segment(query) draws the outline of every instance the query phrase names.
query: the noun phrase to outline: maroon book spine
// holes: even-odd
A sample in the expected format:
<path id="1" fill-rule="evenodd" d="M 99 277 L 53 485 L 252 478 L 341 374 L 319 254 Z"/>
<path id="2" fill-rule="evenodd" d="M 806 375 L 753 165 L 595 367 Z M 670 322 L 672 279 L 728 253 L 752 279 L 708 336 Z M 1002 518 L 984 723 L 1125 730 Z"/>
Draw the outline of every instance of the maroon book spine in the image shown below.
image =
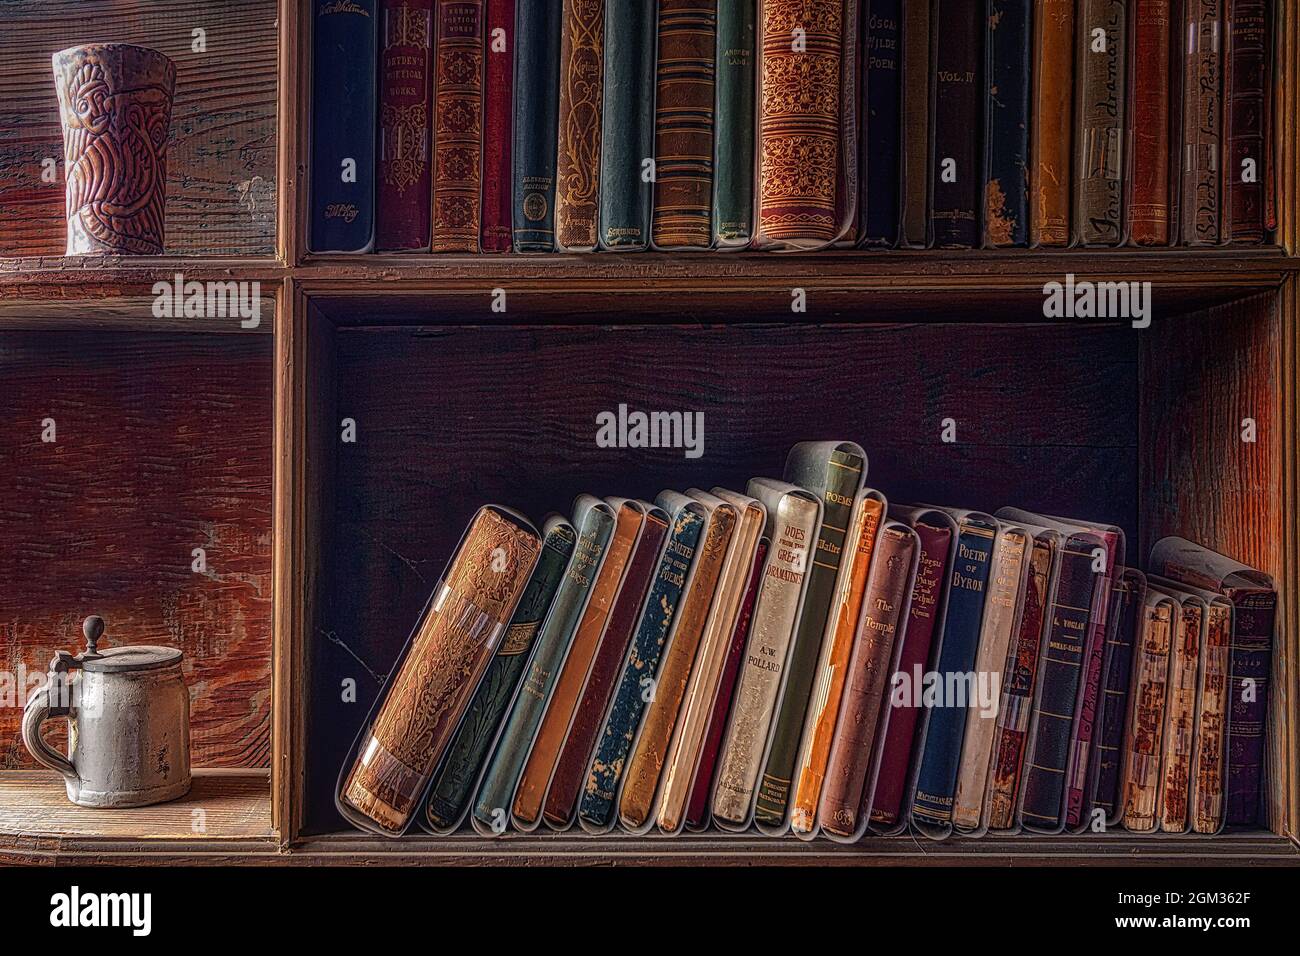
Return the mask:
<path id="1" fill-rule="evenodd" d="M 1269 39 L 1267 8 L 1269 0 L 1231 0 L 1228 6 L 1227 34 L 1230 54 L 1227 73 L 1226 119 L 1227 159 L 1225 173 L 1227 197 L 1226 209 L 1230 242 L 1262 244 L 1265 237 L 1265 185 L 1272 173 L 1265 145 L 1268 87 L 1268 61 Z"/>
<path id="2" fill-rule="evenodd" d="M 759 544 L 746 593 L 741 606 L 724 666 L 707 733 L 693 785 L 686 820 L 687 827 L 697 829 L 705 824 L 715 770 L 744 651 L 748 638 L 756 596 L 761 582 L 763 566 L 770 542 L 764 538 Z"/>
<path id="3" fill-rule="evenodd" d="M 1172 0 L 1137 0 L 1132 33 L 1134 51 L 1132 183 L 1129 201 L 1129 223 L 1133 244 L 1167 246 L 1170 239 L 1171 208 L 1170 199 L 1171 128 L 1170 124 L 1171 54 L 1173 47 Z"/>
<path id="4" fill-rule="evenodd" d="M 505 253 L 512 249 L 512 196 L 511 192 L 515 0 L 486 0 L 483 155 L 486 159 L 483 170 L 482 220 L 480 246 L 484 253 Z"/>
<path id="5" fill-rule="evenodd" d="M 426 251 L 430 245 L 431 185 L 432 172 L 430 130 L 433 23 L 432 0 L 383 0 L 380 40 L 379 95 L 379 159 L 377 197 L 376 249 L 382 251 Z"/>
<path id="6" fill-rule="evenodd" d="M 916 674 L 924 672 L 928 664 L 938 611 L 943 596 L 952 532 L 950 528 L 925 524 L 918 521 L 913 526 L 921 542 L 921 554 L 897 671 L 913 681 Z M 870 818 L 872 824 L 890 829 L 899 821 L 912 758 L 915 733 L 921 710 L 909 703 L 894 707 L 887 726 Z"/>

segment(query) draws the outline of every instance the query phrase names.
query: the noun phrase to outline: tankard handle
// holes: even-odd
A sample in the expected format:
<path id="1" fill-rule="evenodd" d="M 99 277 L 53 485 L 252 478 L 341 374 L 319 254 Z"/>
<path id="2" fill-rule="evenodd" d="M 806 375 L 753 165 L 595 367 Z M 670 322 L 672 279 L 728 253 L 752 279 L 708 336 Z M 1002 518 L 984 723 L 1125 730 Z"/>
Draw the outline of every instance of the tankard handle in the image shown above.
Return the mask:
<path id="1" fill-rule="evenodd" d="M 52 706 L 50 699 L 51 688 L 66 688 L 66 682 L 59 672 L 52 670 L 45 684 L 34 692 L 25 707 L 21 729 L 21 733 L 24 744 L 37 762 L 64 775 L 68 779 L 77 780 L 76 770 L 68 759 L 46 743 L 41 734 L 42 724 L 52 716 L 67 715 L 67 706 Z"/>

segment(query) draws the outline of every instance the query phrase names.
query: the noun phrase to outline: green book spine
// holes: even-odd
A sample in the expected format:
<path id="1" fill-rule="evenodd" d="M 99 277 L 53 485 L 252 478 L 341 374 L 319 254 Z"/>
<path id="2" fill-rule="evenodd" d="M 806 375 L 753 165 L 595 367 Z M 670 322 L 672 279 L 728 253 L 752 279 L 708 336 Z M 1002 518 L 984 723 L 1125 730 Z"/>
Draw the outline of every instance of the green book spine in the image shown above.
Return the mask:
<path id="1" fill-rule="evenodd" d="M 714 237 L 719 246 L 747 247 L 752 238 L 754 187 L 755 48 L 757 0 L 717 0 L 717 40 L 715 128 L 716 144 L 714 212 Z"/>
<path id="2" fill-rule="evenodd" d="M 821 485 L 813 488 L 806 474 L 799 472 L 795 454 L 787 465 L 785 480 L 798 484 L 823 497 L 823 519 L 809 575 L 801 617 L 789 661 L 773 739 L 761 779 L 755 807 L 755 821 L 762 825 L 779 828 L 784 825 L 792 778 L 827 620 L 836 585 L 846 533 L 856 495 L 864 480 L 865 460 L 857 454 L 836 450 L 831 452 Z"/>
<path id="3" fill-rule="evenodd" d="M 643 250 L 649 244 L 653 181 L 647 173 L 646 161 L 654 157 L 654 112 L 656 0 L 620 0 L 607 4 L 605 31 L 604 109 L 599 197 L 599 233 L 602 249 Z"/>
<path id="4" fill-rule="evenodd" d="M 529 662 L 535 639 L 558 589 L 576 544 L 576 532 L 568 520 L 555 516 L 545 526 L 541 555 L 503 639 L 480 684 L 432 787 L 426 807 L 425 822 L 434 830 L 448 830 L 459 824 L 473 795 L 472 790 L 521 676 Z"/>

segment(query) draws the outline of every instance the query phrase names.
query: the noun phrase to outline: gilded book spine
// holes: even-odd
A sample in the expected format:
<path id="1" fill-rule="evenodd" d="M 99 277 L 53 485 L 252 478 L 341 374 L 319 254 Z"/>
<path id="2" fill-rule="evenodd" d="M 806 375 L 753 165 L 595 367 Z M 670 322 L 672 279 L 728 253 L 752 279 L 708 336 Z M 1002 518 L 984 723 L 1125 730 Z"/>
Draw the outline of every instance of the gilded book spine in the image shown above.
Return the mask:
<path id="1" fill-rule="evenodd" d="M 430 236 L 431 142 L 430 130 L 433 20 L 431 0 L 383 0 L 380 36 L 378 177 L 375 246 L 379 251 L 428 249 Z"/>
<path id="2" fill-rule="evenodd" d="M 936 248 L 970 248 L 979 244 L 982 179 L 982 54 L 986 20 L 982 5 L 964 0 L 935 0 L 932 46 L 933 52 L 933 126 L 931 174 L 931 231 Z"/>
<path id="3" fill-rule="evenodd" d="M 741 247 L 749 244 L 753 239 L 755 82 L 757 0 L 719 0 L 717 31 L 717 104 L 715 150 L 714 235 L 719 247 Z"/>
<path id="4" fill-rule="evenodd" d="M 1192 770 L 1191 829 L 1199 833 L 1216 833 L 1224 823 L 1224 793 L 1228 690 L 1230 682 L 1229 650 L 1231 630 L 1231 608 L 1226 604 L 1212 603 L 1209 608 L 1200 679 L 1199 701 Z"/>
<path id="5" fill-rule="evenodd" d="M 601 147 L 601 119 L 603 108 L 604 0 L 563 0 L 558 130 L 557 189 L 555 217 L 558 248 L 563 251 L 593 251 L 598 245 L 598 201 Z"/>
<path id="6" fill-rule="evenodd" d="M 1197 679 L 1204 613 L 1201 604 L 1188 602 L 1183 606 L 1172 643 L 1158 805 L 1161 831 L 1182 832 L 1187 828 L 1197 696 Z"/>
<path id="7" fill-rule="evenodd" d="M 1073 143 L 1072 109 L 1074 84 L 1075 0 L 1037 0 L 1034 15 L 1034 54 L 1035 72 L 1030 123 L 1030 245 L 1061 247 L 1069 245 L 1071 238 L 1070 196 Z"/>
<path id="8" fill-rule="evenodd" d="M 519 94 L 514 99 L 511 158 L 513 247 L 519 252 L 551 252 L 554 248 L 554 216 L 556 195 L 557 125 L 561 19 L 559 6 L 552 0 L 518 0 L 514 38 L 515 62 L 515 88 Z"/>
<path id="9" fill-rule="evenodd" d="M 1272 591 L 1230 590 L 1228 596 L 1235 606 L 1232 645 L 1233 692 L 1230 697 L 1229 722 L 1229 750 L 1227 796 L 1227 823 L 1231 825 L 1247 825 L 1259 822 L 1264 779 L 1265 746 L 1270 694 L 1272 649 L 1277 607 L 1277 594 Z"/>
<path id="10" fill-rule="evenodd" d="M 541 545 L 537 533 L 496 508 L 479 509 L 443 579 L 439 583 L 394 678 L 384 689 L 382 702 L 362 740 L 356 759 L 341 788 L 340 803 L 390 835 L 400 834 L 410 825 L 434 768 L 441 759 L 498 645 L 537 560 Z"/>
<path id="11" fill-rule="evenodd" d="M 483 0 L 439 0 L 434 95 L 434 165 L 431 251 L 436 252 L 478 252 L 481 215 L 483 108 L 483 48 L 482 32 Z"/>
<path id="12" fill-rule="evenodd" d="M 1143 609 L 1141 634 L 1136 663 L 1125 759 L 1124 782 L 1124 825 L 1128 830 L 1147 831 L 1155 829 L 1171 646 L 1175 606 L 1169 599 L 1148 597 Z"/>

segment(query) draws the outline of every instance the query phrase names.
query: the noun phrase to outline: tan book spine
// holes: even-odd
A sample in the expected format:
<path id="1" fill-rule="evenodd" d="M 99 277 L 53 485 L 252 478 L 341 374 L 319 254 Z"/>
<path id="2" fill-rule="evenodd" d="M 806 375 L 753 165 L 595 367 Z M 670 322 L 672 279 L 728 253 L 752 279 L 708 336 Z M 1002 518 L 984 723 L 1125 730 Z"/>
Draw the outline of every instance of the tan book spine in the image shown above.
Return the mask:
<path id="1" fill-rule="evenodd" d="M 1182 607 L 1180 620 L 1175 628 L 1176 636 L 1171 649 L 1169 679 L 1158 804 L 1161 830 L 1167 832 L 1184 832 L 1188 826 L 1191 785 L 1191 766 L 1195 727 L 1199 654 L 1204 622 L 1204 609 L 1200 603 L 1188 601 Z"/>
<path id="2" fill-rule="evenodd" d="M 1017 529 L 1006 529 L 999 535 L 994 566 L 991 570 L 989 596 L 986 603 L 975 670 L 977 680 L 984 681 L 987 674 L 994 701 L 1000 701 L 1000 690 L 1004 680 L 1012 637 L 1016 630 L 1025 578 L 1025 558 L 1029 545 L 1028 535 Z M 963 741 L 954 807 L 954 828 L 974 831 L 980 826 L 989 777 L 997 717 L 997 706 L 986 712 L 975 702 L 970 704 Z"/>
<path id="3" fill-rule="evenodd" d="M 878 530 L 885 507 L 883 499 L 864 491 L 859 499 L 846 545 L 852 556 L 850 566 L 842 568 L 830 619 L 833 623 L 829 640 L 824 641 L 797 761 L 797 783 L 792 807 L 791 828 L 796 833 L 811 833 L 815 826 L 818 802 L 822 789 L 854 639 L 859 621 Z"/>
<path id="4" fill-rule="evenodd" d="M 588 673 L 634 545 L 644 522 L 644 512 L 635 502 L 625 501 L 618 504 L 615 528 L 604 560 L 593 584 L 587 604 L 580 619 L 533 743 L 514 796 L 512 816 L 524 828 L 534 826 L 539 820 L 543 801 L 587 679 Z"/>
<path id="5" fill-rule="evenodd" d="M 563 0 L 558 119 L 558 145 L 556 177 L 555 225 L 558 251 L 594 251 L 598 242 L 598 205 L 601 147 L 601 118 L 603 106 L 604 20 L 605 0 Z M 519 90 L 518 95 L 527 96 L 529 91 Z"/>
<path id="6" fill-rule="evenodd" d="M 1194 760 L 1191 779 L 1192 787 L 1191 810 L 1193 831 L 1200 833 L 1217 833 L 1224 821 L 1224 797 L 1228 685 L 1230 678 L 1230 661 L 1229 652 L 1232 622 L 1232 608 L 1226 602 L 1210 604 L 1203 652 Z"/>
<path id="7" fill-rule="evenodd" d="M 1143 621 L 1136 664 L 1128 733 L 1125 746 L 1124 795 L 1124 826 L 1131 831 L 1149 831 L 1155 828 L 1157 799 L 1174 611 L 1174 603 L 1166 598 L 1153 599 L 1149 596 L 1143 611 Z"/>
<path id="8" fill-rule="evenodd" d="M 1071 238 L 1071 168 L 1072 158 L 1075 28 L 1075 0 L 1037 0 L 1034 13 L 1034 70 L 1030 130 L 1030 243 L 1034 246 L 1068 246 Z"/>
<path id="9" fill-rule="evenodd" d="M 638 830 L 651 820 L 661 773 L 711 606 L 738 517 L 731 505 L 721 505 L 711 510 L 708 529 L 684 600 L 638 737 L 629 760 L 625 781 L 619 797 L 619 820 L 627 829 Z"/>
<path id="10" fill-rule="evenodd" d="M 666 832 L 677 832 L 683 822 L 730 642 L 752 567 L 755 553 L 765 520 L 765 510 L 757 501 L 714 489 L 714 494 L 736 507 L 739 517 L 732 543 L 721 571 L 716 595 L 705 626 L 676 730 L 666 756 L 657 818 L 658 826 Z"/>

